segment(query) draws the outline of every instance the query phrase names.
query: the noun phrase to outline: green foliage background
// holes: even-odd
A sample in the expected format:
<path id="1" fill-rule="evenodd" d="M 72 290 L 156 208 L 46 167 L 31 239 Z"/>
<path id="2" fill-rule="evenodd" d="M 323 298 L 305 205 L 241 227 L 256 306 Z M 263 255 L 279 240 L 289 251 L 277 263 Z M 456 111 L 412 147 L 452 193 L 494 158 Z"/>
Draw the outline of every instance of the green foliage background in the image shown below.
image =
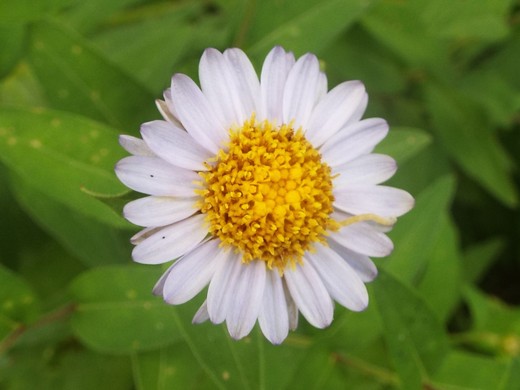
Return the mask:
<path id="1" fill-rule="evenodd" d="M 0 13 L 0 388 L 10 389 L 336 389 L 520 389 L 520 266 L 518 194 L 520 147 L 520 4 L 513 0 L 196 0 L 192 1 L 98 0 L 1 0 Z M 371 304 L 364 313 L 353 313 L 336 306 L 335 320 L 328 330 L 316 330 L 304 323 L 280 346 L 272 346 L 256 331 L 240 343 L 231 340 L 222 326 L 190 324 L 200 300 L 177 307 L 168 306 L 149 292 L 163 269 L 131 264 L 129 237 L 137 230 L 119 216 L 122 205 L 133 196 L 114 177 L 113 166 L 125 153 L 117 143 L 118 133 L 137 134 L 141 123 L 159 118 L 153 99 L 160 98 L 175 71 L 197 78 L 197 64 L 204 47 L 243 47 L 259 70 L 265 54 L 277 43 L 299 55 L 311 50 L 318 55 L 329 78 L 329 88 L 344 80 L 361 79 L 371 96 L 367 115 L 387 118 L 393 129 L 378 150 L 396 157 L 401 167 L 391 184 L 408 190 L 417 198 L 416 208 L 401 219 L 391 234 L 396 249 L 390 258 L 377 260 L 380 276 L 369 285 Z"/>

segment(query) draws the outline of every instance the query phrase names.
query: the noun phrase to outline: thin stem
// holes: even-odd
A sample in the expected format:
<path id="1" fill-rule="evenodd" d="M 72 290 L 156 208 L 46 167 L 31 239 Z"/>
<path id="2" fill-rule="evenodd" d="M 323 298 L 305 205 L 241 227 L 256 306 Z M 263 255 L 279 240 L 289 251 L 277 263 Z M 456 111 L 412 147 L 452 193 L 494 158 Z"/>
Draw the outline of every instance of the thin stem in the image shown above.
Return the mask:
<path id="1" fill-rule="evenodd" d="M 66 318 L 76 310 L 76 304 L 70 303 L 58 309 L 48 313 L 42 316 L 39 320 L 34 323 L 30 325 L 22 324 L 12 331 L 0 344 L 0 355 L 7 352 L 27 331 L 35 329 L 40 328 L 51 323 L 57 322 L 62 320 Z"/>

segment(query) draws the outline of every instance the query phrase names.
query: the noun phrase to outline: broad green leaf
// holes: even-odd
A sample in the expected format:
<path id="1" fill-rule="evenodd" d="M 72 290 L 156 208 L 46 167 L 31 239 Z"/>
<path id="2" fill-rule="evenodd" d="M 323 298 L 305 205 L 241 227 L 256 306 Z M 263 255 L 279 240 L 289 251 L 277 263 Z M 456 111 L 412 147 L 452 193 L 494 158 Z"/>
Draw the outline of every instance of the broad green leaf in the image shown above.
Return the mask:
<path id="1" fill-rule="evenodd" d="M 44 390 L 55 390 L 59 389 L 68 390 L 126 390 L 132 387 L 132 382 L 129 359 L 125 357 L 107 356 L 101 355 L 65 343 L 56 345 L 44 345 L 31 348 L 18 349 L 12 353 L 9 363 L 4 367 L 0 366 L 0 387 L 15 390 L 33 389 Z"/>
<path id="2" fill-rule="evenodd" d="M 39 305 L 38 300 L 34 293 L 25 281 L 15 273 L 0 265 L 0 340 L 1 341 L 22 325 L 34 320 L 37 314 Z M 2 344 L 0 343 L 0 352 L 2 352 Z"/>
<path id="3" fill-rule="evenodd" d="M 454 179 L 450 176 L 444 176 L 434 182 L 416 197 L 416 205 L 408 214 L 400 218 L 390 235 L 394 242 L 395 248 L 389 259 L 384 261 L 382 267 L 400 279 L 409 283 L 415 283 L 432 258 L 432 253 L 443 229 L 442 220 L 439 216 L 448 210 L 454 190 Z"/>
<path id="4" fill-rule="evenodd" d="M 201 11 L 201 4 L 200 3 L 168 4 L 168 8 L 162 7 L 153 14 L 142 12 L 142 18 L 131 24 L 127 24 L 105 31 L 95 36 L 94 41 L 105 54 L 109 58 L 116 63 L 129 74 L 135 77 L 148 88 L 160 93 L 169 86 L 172 75 L 180 71 L 177 67 L 179 62 L 193 46 L 196 36 L 191 22 Z"/>
<path id="5" fill-rule="evenodd" d="M 171 346 L 152 351 L 144 352 L 132 355 L 133 369 L 135 381 L 136 390 L 160 390 L 201 388 L 201 382 L 205 375 L 192 355 L 190 350 L 186 344 L 182 343 L 177 343 Z M 207 388 L 212 388 L 208 379 L 207 379 Z"/>
<path id="6" fill-rule="evenodd" d="M 504 240 L 500 238 L 494 238 L 483 242 L 475 244 L 466 249 L 463 259 L 463 272 L 464 280 L 470 283 L 479 281 L 479 279 L 485 275 L 485 272 L 497 258 L 504 248 L 505 244 Z"/>
<path id="7" fill-rule="evenodd" d="M 448 390 L 476 390 L 491 389 L 512 390 L 518 387 L 508 387 L 509 383 L 507 383 L 508 377 L 514 378 L 515 373 L 511 369 L 514 364 L 508 364 L 502 361 L 477 354 L 473 354 L 468 352 L 455 350 L 449 354 L 436 374 L 435 374 L 433 387 Z M 519 385 L 517 379 L 515 384 Z"/>
<path id="8" fill-rule="evenodd" d="M 122 9 L 133 5 L 139 2 L 139 0 L 113 0 L 109 1 L 97 0 L 89 0 L 91 1 L 80 2 L 76 2 L 75 7 L 72 7 L 65 12 L 61 17 L 64 22 L 80 31 L 88 31 L 94 29 L 99 24 L 104 21 L 116 12 Z"/>
<path id="9" fill-rule="evenodd" d="M 511 0 L 489 0 L 467 1 L 436 0 L 427 2 L 424 11 L 421 16 L 430 33 L 442 37 L 446 37 L 464 40 L 476 39 L 480 39 L 488 41 L 502 38 L 508 33 L 508 27 L 506 23 L 506 19 Z"/>
<path id="10" fill-rule="evenodd" d="M 281 45 L 299 55 L 309 51 L 317 53 L 349 26 L 360 18 L 363 13 L 375 2 L 371 0 L 367 1 L 357 0 L 329 0 L 317 2 L 312 0 L 298 1 L 282 0 L 284 1 L 267 1 L 257 2 L 254 17 L 249 26 L 246 46 L 251 54 L 255 56 L 263 55 L 275 45 Z"/>
<path id="11" fill-rule="evenodd" d="M 282 345 L 273 346 L 261 335 L 258 327 L 248 336 L 241 340 L 237 341 L 231 339 L 224 325 L 215 325 L 208 322 L 198 325 L 193 325 L 188 321 L 194 313 L 193 307 L 180 306 L 177 311 L 178 315 L 176 319 L 179 332 L 189 347 L 193 355 L 208 377 L 213 383 L 215 388 L 236 388 L 247 389 L 266 388 L 264 389 L 290 387 L 291 381 L 301 359 L 307 354 L 308 342 L 303 342 L 295 335 L 290 335 Z"/>
<path id="12" fill-rule="evenodd" d="M 116 263 L 128 263 L 131 258 L 131 251 L 132 247 L 129 240 L 136 230 L 126 229 L 120 229 L 86 216 L 56 200 L 28 184 L 26 180 L 13 177 L 12 184 L 18 201 L 24 209 L 41 227 L 58 241 L 65 248 L 88 266 L 105 265 Z"/>
<path id="13" fill-rule="evenodd" d="M 377 305 L 384 327 L 384 334 L 390 356 L 394 363 L 397 372 L 400 378 L 402 389 L 416 389 L 421 388 L 421 384 L 431 376 L 438 368 L 448 351 L 448 341 L 442 325 L 434 313 L 416 293 L 383 270 L 374 284 L 374 294 Z"/>
<path id="14" fill-rule="evenodd" d="M 0 82 L 0 107 L 17 107 L 21 108 L 35 106 L 41 107 L 46 105 L 43 91 L 31 69 L 25 62 L 20 62 L 12 71 L 9 75 Z"/>
<path id="15" fill-rule="evenodd" d="M 74 112 L 109 124 L 126 133 L 136 133 L 141 123 L 158 117 L 154 102 L 154 98 L 151 94 L 90 46 L 75 32 L 55 23 L 40 22 L 32 28 L 30 61 L 50 103 L 53 108 Z"/>
<path id="16" fill-rule="evenodd" d="M 160 275 L 159 267 L 133 266 L 112 266 L 94 269 L 82 274 L 72 282 L 71 290 L 77 304 L 77 308 L 72 318 L 72 329 L 81 341 L 90 348 L 99 351 L 119 354 L 156 349 L 170 345 L 179 340 L 181 336 L 176 324 L 176 309 L 164 303 L 161 298 L 153 296 L 151 292 Z"/>
<path id="17" fill-rule="evenodd" d="M 362 24 L 375 38 L 394 52 L 409 65 L 434 70 L 438 73 L 447 69 L 447 60 L 448 56 L 447 49 L 435 36 L 428 32 L 424 23 L 420 16 L 429 0 L 399 1 L 384 0 L 377 3 L 375 7 L 362 19 Z"/>
<path id="18" fill-rule="evenodd" d="M 456 228 L 445 212 L 440 215 L 441 222 L 439 228 L 439 235 L 432 249 L 430 260 L 427 264 L 426 269 L 418 286 L 418 290 L 438 317 L 444 322 L 447 321 L 459 302 L 461 293 L 460 289 L 461 275 L 461 257 L 459 252 Z"/>
<path id="19" fill-rule="evenodd" d="M 508 370 L 503 377 L 500 385 L 499 390 L 514 390 L 520 387 L 520 358 L 518 357 L 511 359 L 508 366 Z"/>
<path id="20" fill-rule="evenodd" d="M 431 141 L 431 136 L 423 130 L 410 128 L 398 127 L 392 127 L 389 132 L 386 138 L 376 147 L 375 152 L 378 153 L 386 154 L 396 159 L 397 162 L 401 164 L 423 150 Z"/>
<path id="21" fill-rule="evenodd" d="M 20 25 L 5 25 L 0 22 L 0 47 L 2 47 L 2 54 L 0 57 L 0 79 L 7 75 L 12 69 L 22 55 L 24 46 L 25 30 L 24 26 Z"/>
<path id="22" fill-rule="evenodd" d="M 82 187 L 101 193 L 118 195 L 126 189 L 118 180 L 113 171 L 114 165 L 125 153 L 117 143 L 117 134 L 108 127 L 84 118 L 62 112 L 41 110 L 33 111 L 9 109 L 0 112 L 0 160 L 32 186 L 48 196 L 74 210 L 97 220 L 116 226 L 129 226 L 123 219 L 102 203 L 83 192 Z"/>
<path id="23" fill-rule="evenodd" d="M 21 0 L 12 1 L 4 0 L 0 4 L 0 23 L 13 24 L 25 23 L 40 18 L 45 14 L 51 13 L 66 5 L 70 4 L 73 0 L 47 0 L 43 1 Z"/>
<path id="24" fill-rule="evenodd" d="M 320 56 L 323 61 L 322 65 L 329 81 L 329 88 L 347 80 L 361 80 L 365 85 L 370 98 L 369 110 L 373 109 L 374 100 L 380 95 L 394 94 L 402 92 L 406 87 L 406 75 L 397 61 L 392 59 L 390 52 L 360 28 L 351 28 L 341 38 L 333 41 Z"/>
<path id="25" fill-rule="evenodd" d="M 509 206 L 517 205 L 518 195 L 511 178 L 512 163 L 509 157 L 486 122 L 478 108 L 463 96 L 452 89 L 443 88 L 429 84 L 425 90 L 426 97 L 432 118 L 435 133 L 445 149 L 456 163 L 469 175 L 498 199 Z"/>

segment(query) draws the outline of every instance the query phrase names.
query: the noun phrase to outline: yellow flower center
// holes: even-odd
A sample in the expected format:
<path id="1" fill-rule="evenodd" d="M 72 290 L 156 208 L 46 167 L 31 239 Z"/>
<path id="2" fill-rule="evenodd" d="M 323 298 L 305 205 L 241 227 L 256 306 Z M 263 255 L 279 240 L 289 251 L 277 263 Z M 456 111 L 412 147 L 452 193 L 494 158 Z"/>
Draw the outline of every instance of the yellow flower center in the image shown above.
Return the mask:
<path id="1" fill-rule="evenodd" d="M 207 163 L 210 170 L 201 173 L 204 189 L 198 192 L 202 197 L 201 211 L 206 214 L 210 233 L 220 239 L 224 246 L 229 246 L 242 253 L 244 263 L 254 260 L 265 261 L 270 268 L 277 267 L 281 273 L 288 264 L 300 262 L 305 251 L 312 250 L 314 242 L 324 242 L 326 230 L 336 230 L 341 226 L 330 218 L 333 208 L 331 168 L 321 161 L 320 153 L 305 139 L 301 130 L 294 131 L 290 124 L 274 127 L 270 122 L 257 123 L 253 117 L 239 129 L 230 131 L 230 140 L 226 150 L 220 150 L 216 157 Z"/>

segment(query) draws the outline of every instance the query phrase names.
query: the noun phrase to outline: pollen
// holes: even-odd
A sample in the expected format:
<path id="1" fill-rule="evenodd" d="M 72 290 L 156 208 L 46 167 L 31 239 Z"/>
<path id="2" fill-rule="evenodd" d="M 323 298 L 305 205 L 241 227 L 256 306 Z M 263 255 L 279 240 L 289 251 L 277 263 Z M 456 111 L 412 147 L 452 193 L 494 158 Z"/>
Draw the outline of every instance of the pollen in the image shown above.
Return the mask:
<path id="1" fill-rule="evenodd" d="M 331 168 L 321 160 L 321 154 L 306 140 L 302 131 L 293 129 L 291 125 L 276 126 L 267 121 L 259 123 L 253 117 L 241 127 L 230 130 L 230 141 L 207 164 L 209 171 L 199 173 L 203 179 L 203 189 L 197 191 L 201 198 L 201 210 L 209 224 L 209 232 L 220 239 L 223 246 L 230 247 L 242 254 L 243 262 L 264 261 L 269 268 L 277 267 L 281 274 L 287 265 L 293 266 L 301 261 L 305 251 L 312 250 L 315 243 L 324 243 L 327 231 L 339 229 L 340 225 L 329 217 L 333 210 L 333 200 Z"/>

